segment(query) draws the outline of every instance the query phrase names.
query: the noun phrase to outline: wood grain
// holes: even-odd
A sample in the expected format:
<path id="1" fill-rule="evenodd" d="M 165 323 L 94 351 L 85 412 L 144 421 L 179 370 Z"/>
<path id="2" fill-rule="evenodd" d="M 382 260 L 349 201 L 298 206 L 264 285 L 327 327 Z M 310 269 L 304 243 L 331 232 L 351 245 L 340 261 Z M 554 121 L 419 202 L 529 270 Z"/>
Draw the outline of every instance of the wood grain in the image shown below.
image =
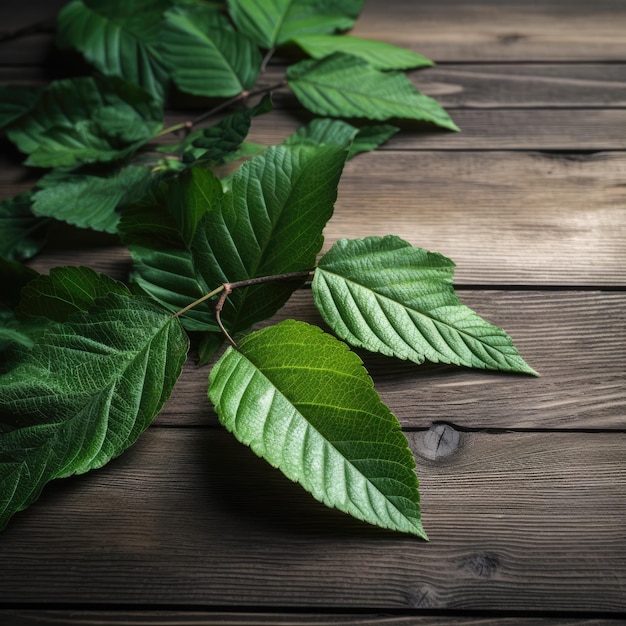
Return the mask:
<path id="1" fill-rule="evenodd" d="M 626 8 L 621 0 L 596 0 L 592 3 L 576 0 L 569 1 L 551 0 L 529 3 L 518 0 L 482 0 L 470 3 L 454 0 L 444 0 L 434 3 L 417 3 L 412 0 L 368 0 L 352 34 L 359 36 L 383 40 L 415 50 L 439 61 L 560 61 L 623 61 L 626 56 L 626 43 L 623 34 L 626 29 Z M 63 4 L 62 0 L 30 0 L 4 10 L 2 30 L 9 30 L 55 15 Z M 20 41 L 12 50 L 12 64 L 41 62 L 42 52 L 46 50 L 46 38 L 40 37 Z"/>
<path id="2" fill-rule="evenodd" d="M 398 616 L 385 614 L 303 613 L 238 612 L 206 611 L 176 611 L 170 610 L 150 611 L 138 610 L 95 611 L 77 610 L 70 611 L 52 610 L 0 610 L 0 618 L 12 626 L 103 626 L 107 624 L 123 624 L 127 626 L 212 626 L 317 626 L 466 626 L 615 626 L 615 620 L 590 618 L 492 617 L 435 616 L 427 615 L 412 616 L 408 615 Z"/>
<path id="3" fill-rule="evenodd" d="M 623 355 L 626 351 L 626 293 L 589 292 L 489 291 L 462 290 L 459 295 L 462 301 L 494 324 L 505 328 L 526 360 L 541 374 L 539 378 L 465 369 L 453 366 L 426 364 L 420 366 L 394 359 L 359 351 L 381 397 L 406 428 L 427 428 L 442 421 L 466 429 L 561 429 L 626 430 L 626 371 L 622 365 Z M 156 423 L 175 426 L 216 424 L 217 420 L 206 397 L 208 368 L 197 368 L 191 359 Z M 295 294 L 287 306 L 268 323 L 293 318 L 324 326 L 314 306 L 310 291 L 303 290 Z"/>
<path id="4" fill-rule="evenodd" d="M 456 280 L 459 285 L 511 285 L 586 286 L 622 288 L 626 285 L 626 158 L 622 152 L 577 156 L 528 152 L 469 151 L 447 152 L 386 151 L 365 154 L 347 163 L 341 182 L 335 212 L 325 231 L 324 251 L 340 238 L 357 238 L 371 235 L 398 234 L 415 245 L 445 254 L 457 263 Z M 44 270 L 51 265 L 93 263 L 98 271 L 106 271 L 128 257 L 113 247 L 102 250 L 83 248 L 75 253 L 64 245 L 59 249 L 53 247 L 33 264 L 37 270 Z M 16 183 L 0 171 L 0 192 L 7 196 L 29 186 Z"/>
<path id="5" fill-rule="evenodd" d="M 408 73 L 409 78 L 418 89 L 435 98 L 444 106 L 451 109 L 518 108 L 540 109 L 623 108 L 626 104 L 626 63 L 601 64 L 595 63 L 526 64 L 522 63 L 455 64 L 446 62 L 435 67 Z M 13 64 L 0 67 L 0 84 L 42 84 L 56 78 L 67 77 L 74 69 L 79 75 L 89 72 L 88 67 L 75 67 L 71 57 L 47 50 L 48 61 L 45 65 L 17 66 Z M 259 79 L 258 87 L 271 87 L 284 78 L 285 64 L 278 63 L 269 67 L 267 74 Z M 187 97 L 178 94 L 175 98 L 176 108 L 192 107 L 198 109 L 210 109 L 207 99 Z M 275 91 L 274 105 L 281 109 L 300 109 L 296 99 L 286 91 Z M 3 50 L 0 44 L 0 62 Z"/>
<path id="6" fill-rule="evenodd" d="M 412 0 L 368 0 L 352 34 L 359 36 L 380 39 L 413 49 L 439 61 L 591 61 L 623 61 L 626 56 L 626 6 L 619 0 L 600 0 L 590 3 L 579 0 L 564 2 L 557 0 L 544 0 L 530 3 L 519 0 L 480 0 L 472 3 L 453 0 L 418 4 Z"/>
<path id="7" fill-rule="evenodd" d="M 421 483 L 423 516 L 430 543 L 376 529 L 323 506 L 219 429 L 150 429 L 128 453 L 102 470 L 51 486 L 37 504 L 16 517 L 1 538 L 0 568 L 2 603 L 122 603 L 255 607 L 419 609 L 574 611 L 626 611 L 626 600 L 618 582 L 626 577 L 626 558 L 623 523 L 626 512 L 626 477 L 622 469 L 626 434 L 557 433 L 491 434 L 457 432 L 456 440 L 442 449 L 440 433 L 428 431 L 409 434 Z"/>

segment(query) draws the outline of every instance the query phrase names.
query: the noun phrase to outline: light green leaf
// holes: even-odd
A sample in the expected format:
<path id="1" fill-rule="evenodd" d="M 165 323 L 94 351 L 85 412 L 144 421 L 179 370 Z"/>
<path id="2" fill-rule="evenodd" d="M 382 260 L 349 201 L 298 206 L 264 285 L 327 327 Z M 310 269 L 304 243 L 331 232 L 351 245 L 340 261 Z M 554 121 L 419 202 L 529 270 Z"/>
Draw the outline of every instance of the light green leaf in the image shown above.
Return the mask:
<path id="1" fill-rule="evenodd" d="M 89 170 L 67 171 L 54 171 L 41 178 L 37 185 L 41 188 L 34 193 L 32 210 L 35 215 L 51 217 L 79 227 L 115 234 L 120 217 L 119 209 L 135 201 L 146 193 L 155 177 L 149 167 L 131 166 L 121 166 L 104 173 L 92 174 Z"/>
<path id="2" fill-rule="evenodd" d="M 254 85 L 260 71 L 261 57 L 258 49 L 250 39 L 232 29 L 227 21 L 216 11 L 209 7 L 179 6 L 170 10 L 165 14 L 166 20 L 162 34 L 161 49 L 164 60 L 175 83 L 182 91 L 201 96 L 216 97 L 230 97 L 238 94 Z"/>
<path id="3" fill-rule="evenodd" d="M 395 236 L 350 240 L 339 240 L 320 261 L 312 285 L 315 302 L 324 319 L 338 336 L 355 346 L 420 363 L 426 360 L 470 367 L 536 374 L 519 355 L 510 338 L 503 330 L 488 323 L 459 301 L 452 284 L 454 264 L 444 256 L 417 248 Z"/>
<path id="4" fill-rule="evenodd" d="M 446 112 L 435 100 L 419 92 L 402 72 L 380 72 L 358 57 L 342 53 L 337 53 L 319 60 L 305 60 L 289 67 L 287 71 L 288 84 L 302 105 L 317 115 L 328 116 L 364 118 L 376 120 L 386 120 L 391 118 L 423 120 L 451 130 L 459 130 Z"/>
<path id="5" fill-rule="evenodd" d="M 299 483 L 319 501 L 372 524 L 426 538 L 420 519 L 418 483 L 414 470 L 415 463 L 397 419 L 380 400 L 359 358 L 342 343 L 312 325 L 288 320 L 279 324 L 251 334 L 242 341 L 237 351 L 230 347 L 210 373 L 209 396 L 223 425 L 238 439 L 292 480 Z"/>
<path id="6" fill-rule="evenodd" d="M 336 52 L 341 52 L 361 58 L 374 68 L 381 70 L 401 70 L 432 66 L 433 62 L 425 57 L 410 50 L 379 41 L 350 36 L 316 35 L 300 35 L 291 40 L 314 59 L 321 59 Z"/>
<path id="7" fill-rule="evenodd" d="M 0 130 L 19 118 L 26 113 L 34 106 L 38 99 L 41 92 L 41 88 L 28 87 L 16 85 L 4 85 L 0 87 Z"/>
<path id="8" fill-rule="evenodd" d="M 0 529 L 13 514 L 29 506 L 49 481 L 99 468 L 130 446 L 147 427 L 166 401 L 181 371 L 188 345 L 187 339 L 177 320 L 145 299 L 111 294 L 88 313 L 75 314 L 66 324 L 51 324 L 48 332 L 10 371 L 0 377 Z"/>
<path id="9" fill-rule="evenodd" d="M 0 202 L 0 258 L 12 261 L 20 261 L 34 256 L 41 248 L 45 242 L 48 224 L 49 220 L 36 217 L 31 210 L 32 196 L 31 192 L 26 192 Z"/>
<path id="10" fill-rule="evenodd" d="M 316 145 L 333 144 L 349 148 L 348 160 L 360 153 L 374 150 L 401 129 L 388 124 L 365 126 L 358 128 L 340 120 L 336 120 L 329 118 L 315 118 L 308 125 L 300 127 L 297 131 L 285 139 L 284 144 L 289 145 L 300 143 Z"/>
<path id="11" fill-rule="evenodd" d="M 43 167 L 71 166 L 76 164 L 115 160 L 128 154 L 154 136 L 161 127 L 162 108 L 141 88 L 116 78 L 102 79 L 90 77 L 83 77 L 54 82 L 45 90 L 32 110 L 12 124 L 6 133 L 21 151 L 30 155 L 25 164 Z M 117 113 L 111 125 L 111 107 L 116 107 Z"/>
<path id="12" fill-rule="evenodd" d="M 41 275 L 31 280 L 22 288 L 20 304 L 15 310 L 19 318 L 42 317 L 52 321 L 61 322 L 66 322 L 71 314 L 88 310 L 95 304 L 97 299 L 105 297 L 110 293 L 116 293 L 120 295 L 131 295 L 129 289 L 122 283 L 106 275 L 98 273 L 88 267 L 59 267 L 51 269 L 49 275 Z"/>
<path id="13" fill-rule="evenodd" d="M 297 36 L 305 34 L 329 34 L 352 27 L 362 8 L 364 0 L 263 0 L 263 2 L 251 2 L 247 0 L 228 0 L 228 6 L 231 17 L 241 32 L 245 33 L 261 46 L 269 49 L 285 44 Z"/>
<path id="14" fill-rule="evenodd" d="M 120 77 L 140 86 L 159 100 L 163 99 L 165 87 L 169 78 L 159 51 L 160 35 L 163 13 L 170 5 L 169 0 L 75 0 L 65 6 L 58 15 L 57 42 L 61 48 L 75 48 L 104 75 Z"/>

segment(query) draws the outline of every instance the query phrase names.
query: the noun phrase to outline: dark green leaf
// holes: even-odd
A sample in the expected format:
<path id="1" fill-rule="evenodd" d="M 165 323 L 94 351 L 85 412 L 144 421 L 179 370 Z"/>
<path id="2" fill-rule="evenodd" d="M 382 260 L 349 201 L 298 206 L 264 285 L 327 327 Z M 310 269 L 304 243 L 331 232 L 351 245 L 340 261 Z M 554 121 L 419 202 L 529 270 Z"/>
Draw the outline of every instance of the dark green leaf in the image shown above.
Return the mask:
<path id="1" fill-rule="evenodd" d="M 40 275 L 36 271 L 20 263 L 0 258 L 0 308 L 7 308 L 14 309 L 20 301 L 22 289 L 31 281 Z"/>
<path id="2" fill-rule="evenodd" d="M 37 185 L 41 188 L 34 193 L 32 210 L 35 215 L 51 217 L 82 228 L 115 233 L 120 216 L 119 209 L 141 198 L 149 189 L 155 176 L 149 167 L 131 166 L 122 166 L 97 174 L 89 173 L 89 170 L 67 171 L 54 171 L 43 177 Z"/>
<path id="3" fill-rule="evenodd" d="M 216 11 L 209 7 L 177 6 L 166 13 L 166 20 L 162 35 L 161 48 L 164 60 L 175 83 L 182 91 L 201 96 L 216 97 L 228 97 L 236 95 L 254 85 L 258 76 L 261 64 L 261 56 L 253 42 L 231 28 L 228 22 Z"/>
<path id="4" fill-rule="evenodd" d="M 211 173 L 194 167 L 175 179 L 162 183 L 157 190 L 129 209 L 125 210 L 119 228 L 123 242 L 129 249 L 133 258 L 132 280 L 146 293 L 173 312 L 177 312 L 213 289 L 218 285 L 207 285 L 199 268 L 195 266 L 191 246 L 199 223 L 204 214 L 211 209 L 218 210 L 222 199 L 222 189 L 219 180 Z M 180 320 L 188 331 L 219 331 L 214 319 L 212 304 L 204 303 L 186 313 Z"/>
<path id="5" fill-rule="evenodd" d="M 251 2 L 247 0 L 227 0 L 230 14 L 238 28 L 262 47 L 270 49 L 287 43 L 295 37 L 306 34 L 329 34 L 341 30 L 346 30 L 352 27 L 362 8 L 364 0 L 265 0 L 261 2 Z"/>
<path id="6" fill-rule="evenodd" d="M 0 257 L 7 260 L 18 261 L 30 258 L 40 250 L 46 240 L 47 227 L 49 220 L 34 216 L 31 209 L 32 199 L 31 193 L 27 192 L 0 202 Z"/>
<path id="7" fill-rule="evenodd" d="M 270 147 L 260 155 L 245 163 L 229 180 L 229 188 L 224 195 L 221 210 L 209 211 L 200 224 L 192 248 L 195 265 L 202 274 L 206 284 L 214 288 L 223 283 L 304 270 L 312 268 L 323 242 L 322 231 L 332 214 L 339 180 L 347 152 L 335 146 L 314 147 L 302 145 Z M 237 290 L 231 294 L 224 309 L 223 318 L 229 329 L 235 332 L 245 330 L 252 324 L 273 315 L 302 281 L 258 285 Z"/>
<path id="8" fill-rule="evenodd" d="M 8 85 L 4 86 L 0 86 L 0 130 L 19 118 L 30 110 L 35 104 L 41 92 L 41 88 L 37 87 L 27 87 L 15 85 Z"/>
<path id="9" fill-rule="evenodd" d="M 71 47 L 77 49 L 104 75 L 121 77 L 140 86 L 161 101 L 169 77 L 158 49 L 163 13 L 171 4 L 168 0 L 75 0 L 65 6 L 58 16 L 58 44 L 63 48 Z"/>
<path id="10" fill-rule="evenodd" d="M 432 66 L 433 62 L 425 57 L 410 50 L 379 41 L 350 36 L 316 35 L 300 35 L 291 40 L 314 59 L 321 59 L 336 52 L 341 52 L 361 58 L 374 68 L 381 70 L 402 70 L 414 68 Z"/>
<path id="11" fill-rule="evenodd" d="M 444 256 L 417 248 L 395 235 L 354 240 L 339 240 L 320 261 L 312 284 L 315 302 L 324 319 L 338 336 L 355 346 L 420 363 L 426 360 L 470 367 L 536 374 L 519 355 L 510 338 L 503 330 L 488 323 L 459 301 L 452 284 L 454 264 Z"/>
<path id="12" fill-rule="evenodd" d="M 97 299 L 104 297 L 110 293 L 115 293 L 121 295 L 131 295 L 129 289 L 122 283 L 86 267 L 59 267 L 51 269 L 49 275 L 42 275 L 29 282 L 22 290 L 20 303 L 16 310 L 17 315 L 22 318 L 35 317 L 42 317 L 52 321 L 61 322 L 66 322 L 71 314 L 89 310 L 95 303 Z"/>
<path id="13" fill-rule="evenodd" d="M 359 128 L 342 121 L 329 118 L 316 118 L 307 125 L 301 127 L 293 134 L 285 139 L 284 143 L 288 145 L 299 143 L 318 145 L 336 145 L 349 148 L 348 160 L 360 153 L 373 150 L 386 141 L 400 129 L 390 124 L 366 126 Z"/>
<path id="14" fill-rule="evenodd" d="M 251 334 L 242 341 L 237 352 L 230 347 L 210 372 L 209 394 L 221 422 L 238 439 L 292 480 L 298 482 L 318 500 L 369 523 L 426 538 L 420 519 L 418 483 L 414 470 L 415 463 L 397 419 L 380 400 L 359 358 L 342 343 L 312 325 L 288 320 L 279 324 Z"/>
<path id="15" fill-rule="evenodd" d="M 167 399 L 181 371 L 187 349 L 187 338 L 175 318 L 144 299 L 111 294 L 88 313 L 77 313 L 66 324 L 51 324 L 48 332 L 9 372 L 0 377 L 0 528 L 4 526 L 12 515 L 30 505 L 49 481 L 99 468 L 130 446 L 150 423 Z"/>
<path id="16" fill-rule="evenodd" d="M 76 164 L 115 160 L 128 154 L 154 136 L 161 128 L 161 108 L 150 95 L 137 86 L 115 78 L 105 79 L 84 77 L 57 81 L 48 87 L 28 115 L 21 116 L 7 131 L 9 137 L 21 151 L 30 155 L 25 164 L 43 167 L 71 166 Z"/>
<path id="17" fill-rule="evenodd" d="M 243 165 L 229 180 L 229 189 L 223 194 L 218 191 L 209 173 L 195 168 L 184 196 L 174 187 L 165 190 L 158 204 L 166 208 L 158 214 L 143 212 L 139 215 L 132 212 L 122 220 L 121 235 L 133 254 L 134 278 L 144 291 L 175 312 L 225 283 L 313 268 L 323 241 L 322 231 L 332 212 L 346 151 L 334 146 L 317 147 L 296 145 L 271 147 Z M 238 332 L 276 312 L 302 280 L 259 285 L 233 291 L 224 308 L 223 319 L 231 331 Z M 206 210 L 196 229 L 193 241 L 185 243 L 181 235 L 181 226 L 171 216 L 181 209 L 203 205 Z M 189 330 L 216 330 L 213 310 L 215 300 L 196 307 L 183 316 L 183 322 Z"/>
<path id="18" fill-rule="evenodd" d="M 315 114 L 326 116 L 349 117 L 385 120 L 392 118 L 423 120 L 451 130 L 459 130 L 444 109 L 433 99 L 419 92 L 403 73 L 379 71 L 357 57 L 340 52 L 320 60 L 306 60 L 289 67 L 287 71 L 287 76 L 289 85 L 302 105 Z"/>
<path id="19" fill-rule="evenodd" d="M 180 143 L 162 148 L 162 152 L 182 152 L 184 162 L 191 165 L 199 161 L 212 161 L 218 163 L 222 162 L 232 155 L 239 149 L 248 133 L 250 128 L 252 118 L 258 115 L 266 113 L 272 110 L 271 96 L 267 95 L 253 108 L 237 111 L 226 116 L 215 125 L 204 129 L 192 132 Z"/>

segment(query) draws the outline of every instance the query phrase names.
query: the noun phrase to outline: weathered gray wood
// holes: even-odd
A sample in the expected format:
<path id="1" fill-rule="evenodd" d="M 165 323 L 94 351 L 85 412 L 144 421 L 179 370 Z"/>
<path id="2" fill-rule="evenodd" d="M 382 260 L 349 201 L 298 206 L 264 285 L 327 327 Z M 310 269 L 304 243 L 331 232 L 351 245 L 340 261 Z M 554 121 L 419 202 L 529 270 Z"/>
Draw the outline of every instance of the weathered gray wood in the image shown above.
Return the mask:
<path id="1" fill-rule="evenodd" d="M 98 611 L 75 610 L 0 610 L 0 619 L 11 626 L 103 626 L 107 624 L 123 624 L 127 626 L 141 626 L 147 624 L 151 626 L 282 626 L 313 626 L 317 625 L 334 626 L 460 626 L 615 626 L 615 620 L 587 618 L 483 617 L 465 617 L 457 615 L 445 617 L 425 616 L 393 616 L 386 614 L 302 613 L 298 612 L 286 613 L 253 612 L 191 611 L 102 610 Z"/>
<path id="2" fill-rule="evenodd" d="M 440 430 L 409 433 L 421 483 L 423 518 L 431 543 L 380 530 L 324 507 L 221 430 L 151 428 L 131 450 L 104 469 L 49 487 L 36 505 L 15 517 L 3 534 L 0 555 L 0 586 L 3 603 L 145 603 L 234 607 L 314 607 L 377 609 L 446 609 L 616 612 L 626 610 L 626 598 L 617 582 L 626 575 L 626 546 L 623 522 L 626 511 L 626 477 L 622 467 L 626 434 L 558 433 L 489 434 L 449 432 L 444 446 Z"/>
<path id="3" fill-rule="evenodd" d="M 445 63 L 432 68 L 409 72 L 410 79 L 421 91 L 437 99 L 443 105 L 452 109 L 479 108 L 587 108 L 624 107 L 626 103 L 626 63 L 601 64 L 595 63 L 575 64 L 571 63 L 555 64 L 456 64 Z M 13 64 L 0 67 L 0 84 L 36 84 L 45 83 L 60 76 L 67 76 L 71 69 L 62 64 L 47 66 L 36 65 L 20 67 Z M 285 66 L 281 64 L 269 67 L 267 74 L 259 79 L 259 88 L 271 87 L 284 78 Z M 275 91 L 274 101 L 275 107 L 291 109 L 299 108 L 296 100 L 287 90 Z M 209 107 L 206 99 L 179 96 L 174 101 L 178 108 L 188 105 L 198 109 Z M 564 111 L 563 120 L 569 115 Z M 3 49 L 0 45 L 0 61 Z"/>
<path id="4" fill-rule="evenodd" d="M 623 287 L 626 283 L 626 188 L 624 181 L 626 158 L 622 152 L 575 156 L 535 153 L 458 151 L 454 152 L 385 151 L 365 154 L 347 163 L 341 183 L 335 213 L 326 230 L 325 251 L 338 239 L 397 233 L 415 245 L 445 254 L 457 262 L 456 279 L 458 284 L 502 285 L 506 284 Z M 98 270 L 119 263 L 118 251 L 110 247 L 111 258 L 86 248 L 76 254 L 70 250 L 52 250 L 52 255 L 44 255 L 33 265 L 38 269 L 69 262 L 74 265 L 98 258 Z M 18 191 L 23 185 L 7 181 L 0 189 Z"/>
<path id="5" fill-rule="evenodd" d="M 626 29 L 626 9 L 620 0 L 598 0 L 594 2 L 549 0 L 531 4 L 517 0 L 485 0 L 469 3 L 458 0 L 446 0 L 427 4 L 406 0 L 368 0 L 352 34 L 386 41 L 413 49 L 439 61 L 623 61 L 626 56 L 626 45 L 623 34 Z M 28 0 L 6 12 L 1 29 L 9 30 L 55 15 L 63 1 Z M 32 38 L 13 47 L 13 62 L 40 62 L 44 47 Z"/>
<path id="6" fill-rule="evenodd" d="M 626 6 L 619 0 L 598 0 L 594 2 L 549 0 L 531 3 L 518 0 L 481 0 L 477 2 L 465 2 L 458 0 L 424 3 L 411 0 L 368 0 L 352 34 L 364 37 L 376 38 L 414 49 L 438 61 L 602 61 L 623 61 L 626 56 L 626 41 L 623 35 L 626 29 Z"/>
<path id="7" fill-rule="evenodd" d="M 424 128 L 414 130 L 405 127 L 378 150 L 498 150 L 591 151 L 624 150 L 626 146 L 626 109 L 573 109 L 563 110 L 502 108 L 485 110 L 456 109 L 449 111 L 462 132 L 456 133 Z M 266 145 L 277 144 L 303 124 L 308 122 L 311 117 L 300 111 L 277 111 L 255 119 L 248 139 Z M 175 116 L 168 116 L 168 120 L 184 121 L 194 116 L 180 114 Z"/>
<path id="8" fill-rule="evenodd" d="M 463 428 L 516 429 L 626 429 L 626 370 L 622 364 L 626 346 L 626 293 L 584 292 L 469 291 L 463 289 L 459 294 L 462 301 L 494 324 L 505 328 L 526 360 L 541 374 L 539 378 L 465 369 L 453 366 L 426 364 L 420 366 L 379 355 L 359 352 L 372 376 L 378 392 L 406 428 L 429 428 L 433 423 L 446 422 Z M 206 396 L 208 368 L 197 368 L 190 359 L 171 397 L 156 422 L 162 425 L 192 425 L 215 424 L 216 420 Z M 324 325 L 307 290 L 295 294 L 287 305 L 270 323 L 291 318 Z"/>

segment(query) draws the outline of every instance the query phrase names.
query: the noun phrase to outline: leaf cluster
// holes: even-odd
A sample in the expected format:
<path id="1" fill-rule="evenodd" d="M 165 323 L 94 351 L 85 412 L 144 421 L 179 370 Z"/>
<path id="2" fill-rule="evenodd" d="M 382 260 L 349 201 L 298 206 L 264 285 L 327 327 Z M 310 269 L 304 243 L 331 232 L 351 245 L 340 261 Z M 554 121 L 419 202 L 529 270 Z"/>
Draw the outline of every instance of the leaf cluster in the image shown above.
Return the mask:
<path id="1" fill-rule="evenodd" d="M 0 347 L 5 363 L 0 374 L 0 527 L 35 500 L 47 481 L 98 468 L 130 446 L 158 413 L 178 380 L 191 342 L 200 366 L 211 361 L 226 339 L 230 344 L 210 371 L 208 394 L 223 425 L 237 438 L 323 502 L 373 524 L 423 537 L 415 463 L 397 420 L 379 398 L 360 359 L 347 345 L 422 364 L 424 360 L 499 371 L 535 373 L 521 358 L 508 335 L 463 305 L 453 291 L 453 262 L 392 235 L 339 241 L 319 259 L 325 225 L 332 216 L 345 160 L 379 146 L 400 129 L 369 121 L 418 120 L 451 130 L 457 128 L 440 104 L 416 90 L 403 70 L 433 65 L 429 60 L 410 50 L 346 35 L 362 8 L 363 0 L 229 0 L 226 5 L 198 0 L 71 0 L 58 16 L 58 45 L 79 51 L 95 70 L 93 75 L 69 78 L 39 88 L 0 87 L 0 125 L 32 167 L 48 168 L 32 190 L 0 203 L 0 266 L 4 288 L 0 306 Z M 54 221 L 116 235 L 132 256 L 132 270 L 125 284 L 85 267 L 56 268 L 40 276 L 21 263 L 42 249 L 47 225 Z M 278 145 L 268 147 L 246 142 L 253 119 L 272 112 L 271 91 L 287 88 L 316 117 Z M 310 283 L 315 302 L 330 332 L 293 319 L 258 330 L 254 326 L 273 316 L 303 283 Z M 208 99 L 212 108 L 195 120 L 163 129 L 163 111 L 175 90 Z M 254 90 L 271 57 L 297 52 L 278 85 Z M 165 144 L 160 138 L 173 133 L 179 136 Z"/>

